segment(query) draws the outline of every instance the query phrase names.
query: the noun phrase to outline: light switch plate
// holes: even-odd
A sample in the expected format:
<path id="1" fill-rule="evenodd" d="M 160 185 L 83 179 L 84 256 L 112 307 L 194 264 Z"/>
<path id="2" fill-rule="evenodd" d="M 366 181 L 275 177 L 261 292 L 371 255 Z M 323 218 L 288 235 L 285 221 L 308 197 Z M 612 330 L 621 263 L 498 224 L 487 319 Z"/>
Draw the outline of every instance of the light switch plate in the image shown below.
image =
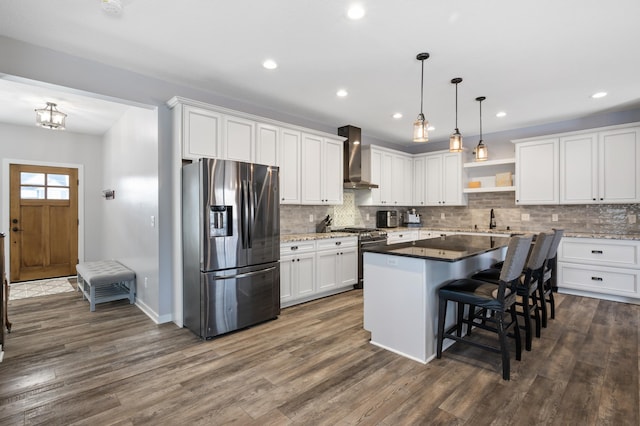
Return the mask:
<path id="1" fill-rule="evenodd" d="M 529 221 L 530 219 L 530 215 L 526 213 L 522 213 L 524 214 L 521 214 L 521 221 Z"/>
<path id="2" fill-rule="evenodd" d="M 313 214 L 310 214 L 309 217 L 309 222 L 313 222 L 314 221 L 314 217 Z"/>
<path id="3" fill-rule="evenodd" d="M 558 214 L 552 214 L 552 219 L 551 217 L 552 222 L 557 222 L 558 220 Z"/>
<path id="4" fill-rule="evenodd" d="M 370 214 L 368 213 L 366 213 L 366 219 L 367 221 L 370 220 Z"/>
<path id="5" fill-rule="evenodd" d="M 628 217 L 628 223 L 631 224 L 635 224 L 637 219 L 636 215 L 634 214 L 629 214 Z"/>
<path id="6" fill-rule="evenodd" d="M 441 219 L 445 219 L 445 213 L 441 213 Z"/>

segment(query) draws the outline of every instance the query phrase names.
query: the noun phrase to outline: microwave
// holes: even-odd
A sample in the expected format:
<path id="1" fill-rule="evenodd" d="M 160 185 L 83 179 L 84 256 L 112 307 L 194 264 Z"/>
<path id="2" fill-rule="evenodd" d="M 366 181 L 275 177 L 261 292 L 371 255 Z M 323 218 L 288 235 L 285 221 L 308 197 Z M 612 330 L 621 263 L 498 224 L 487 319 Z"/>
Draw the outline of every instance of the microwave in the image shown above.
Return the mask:
<path id="1" fill-rule="evenodd" d="M 376 227 L 381 228 L 393 228 L 399 226 L 398 213 L 396 210 L 381 210 L 377 211 L 376 218 Z"/>

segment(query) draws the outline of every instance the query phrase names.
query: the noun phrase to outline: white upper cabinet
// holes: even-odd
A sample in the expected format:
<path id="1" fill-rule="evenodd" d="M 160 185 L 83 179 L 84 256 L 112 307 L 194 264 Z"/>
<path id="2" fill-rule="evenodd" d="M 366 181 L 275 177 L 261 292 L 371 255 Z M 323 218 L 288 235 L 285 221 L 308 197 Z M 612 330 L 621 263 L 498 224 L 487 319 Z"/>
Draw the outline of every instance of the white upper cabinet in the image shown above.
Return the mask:
<path id="1" fill-rule="evenodd" d="M 300 171 L 301 153 L 301 132 L 284 128 L 280 131 L 279 156 L 280 160 L 279 164 L 280 188 L 280 199 L 281 204 L 300 204 L 301 196 L 301 175 Z"/>
<path id="2" fill-rule="evenodd" d="M 421 156 L 424 160 L 424 167 L 425 171 L 421 176 L 415 175 L 416 183 L 416 187 L 423 185 L 424 189 L 424 193 L 422 196 L 423 205 L 436 206 L 453 206 L 466 205 L 466 198 L 463 193 L 463 187 L 462 156 L 458 153 L 441 152 Z M 416 181 L 420 178 L 425 180 L 419 183 Z M 420 198 L 420 193 L 415 195 Z"/>
<path id="3" fill-rule="evenodd" d="M 599 201 L 609 203 L 635 203 L 640 202 L 640 127 L 605 131 L 599 133 L 598 163 L 599 167 Z"/>
<path id="4" fill-rule="evenodd" d="M 222 115 L 216 112 L 195 106 L 178 104 L 174 112 L 174 132 L 175 136 L 182 146 L 182 157 L 186 159 L 197 159 L 203 157 L 217 158 L 221 156 L 221 143 Z"/>
<path id="5" fill-rule="evenodd" d="M 409 206 L 413 204 L 413 157 L 409 154 L 375 146 L 364 146 L 362 150 L 362 178 L 366 181 L 376 184 L 380 187 L 369 190 L 356 191 L 356 197 L 358 205 L 382 206 L 391 207 Z"/>
<path id="6" fill-rule="evenodd" d="M 255 153 L 255 162 L 261 164 L 275 166 L 279 166 L 279 156 L 280 128 L 277 126 L 261 123 L 257 123 L 256 128 L 256 138 L 254 151 Z"/>
<path id="7" fill-rule="evenodd" d="M 413 195 L 412 204 L 416 206 L 422 206 L 426 204 L 426 159 L 424 156 L 420 156 L 413 159 L 413 171 L 414 175 L 413 182 Z"/>
<path id="8" fill-rule="evenodd" d="M 301 172 L 302 190 L 301 204 L 311 204 L 315 205 L 328 204 L 342 204 L 343 200 L 343 142 L 310 134 L 302 134 L 302 140 Z"/>
<path id="9" fill-rule="evenodd" d="M 620 203 L 635 203 L 640 201 L 640 128 L 634 127 L 565 136 L 560 138 L 560 204 Z"/>
<path id="10" fill-rule="evenodd" d="M 255 122 L 250 120 L 229 116 L 224 116 L 223 121 L 224 125 L 223 130 L 223 137 L 224 143 L 223 154 L 225 159 L 247 162 L 253 162 L 254 158 L 253 151 L 255 143 Z"/>
<path id="11" fill-rule="evenodd" d="M 523 142 L 515 141 L 516 165 L 515 169 L 516 203 L 521 205 L 530 204 L 559 204 L 559 157 L 558 152 L 559 138 L 551 138 Z"/>

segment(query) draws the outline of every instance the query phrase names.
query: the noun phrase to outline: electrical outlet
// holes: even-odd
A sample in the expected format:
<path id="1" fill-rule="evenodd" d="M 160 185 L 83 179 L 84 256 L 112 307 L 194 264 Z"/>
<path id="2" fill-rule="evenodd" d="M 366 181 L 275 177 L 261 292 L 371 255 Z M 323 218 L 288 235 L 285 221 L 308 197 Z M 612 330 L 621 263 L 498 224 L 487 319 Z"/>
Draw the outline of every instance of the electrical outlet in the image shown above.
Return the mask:
<path id="1" fill-rule="evenodd" d="M 148 277 L 144 277 L 144 288 L 147 288 L 148 284 Z"/>
<path id="2" fill-rule="evenodd" d="M 151 227 L 155 227 L 155 217 L 156 216 L 152 215 L 150 217 L 150 225 Z"/>
<path id="3" fill-rule="evenodd" d="M 551 221 L 553 222 L 557 222 L 558 220 L 558 214 L 552 214 L 552 216 Z"/>
<path id="4" fill-rule="evenodd" d="M 522 213 L 524 214 L 521 214 L 521 221 L 529 221 L 530 219 L 530 215 L 526 213 Z"/>
<path id="5" fill-rule="evenodd" d="M 628 223 L 631 224 L 635 224 L 637 218 L 635 214 L 629 214 L 628 217 Z"/>
<path id="6" fill-rule="evenodd" d="M 370 219 L 370 214 L 368 213 L 366 213 L 366 220 L 369 221 Z"/>
<path id="7" fill-rule="evenodd" d="M 309 222 L 313 222 L 314 221 L 314 217 L 313 214 L 310 214 L 309 217 Z"/>
<path id="8" fill-rule="evenodd" d="M 444 220 L 445 218 L 445 213 L 441 213 L 441 217 L 440 218 Z"/>

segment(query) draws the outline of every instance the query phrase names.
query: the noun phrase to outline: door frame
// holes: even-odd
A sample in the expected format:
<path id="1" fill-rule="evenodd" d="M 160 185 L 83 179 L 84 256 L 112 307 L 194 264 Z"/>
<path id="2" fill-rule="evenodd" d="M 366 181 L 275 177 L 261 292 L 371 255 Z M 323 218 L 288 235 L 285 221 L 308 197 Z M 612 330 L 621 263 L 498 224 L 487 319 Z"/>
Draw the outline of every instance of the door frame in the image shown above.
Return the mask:
<path id="1" fill-rule="evenodd" d="M 74 168 L 78 170 L 78 179 L 81 185 L 78 188 L 78 258 L 79 262 L 83 262 L 85 253 L 84 206 L 85 203 L 84 196 L 84 165 L 73 163 L 59 163 L 5 158 L 2 162 L 2 186 L 1 215 L 2 225 L 0 227 L 0 232 L 5 232 L 6 236 L 10 238 L 10 231 L 9 227 L 10 215 L 10 164 Z M 10 249 L 5 247 L 5 258 L 6 272 L 9 282 L 10 272 Z"/>

